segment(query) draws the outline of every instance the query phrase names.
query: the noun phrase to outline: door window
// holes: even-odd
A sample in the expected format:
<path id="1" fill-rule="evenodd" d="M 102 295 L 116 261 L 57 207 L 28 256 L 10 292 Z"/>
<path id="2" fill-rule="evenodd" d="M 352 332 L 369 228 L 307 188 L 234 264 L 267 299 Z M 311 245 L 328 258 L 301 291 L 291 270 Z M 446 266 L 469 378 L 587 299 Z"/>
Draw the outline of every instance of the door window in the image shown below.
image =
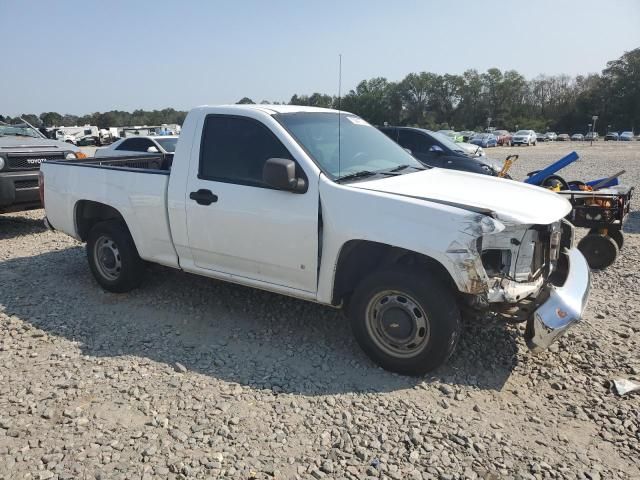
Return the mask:
<path id="1" fill-rule="evenodd" d="M 263 181 L 263 167 L 267 160 L 271 158 L 294 159 L 284 146 L 267 127 L 258 121 L 247 117 L 239 117 L 210 115 L 206 118 L 204 128 L 200 157 L 199 178 L 216 181 L 269 188 Z"/>
<path id="2" fill-rule="evenodd" d="M 153 146 L 153 144 L 150 140 L 143 138 L 131 138 L 122 142 L 117 148 L 117 150 L 131 151 L 142 152 L 146 152 L 149 147 Z"/>
<path id="3" fill-rule="evenodd" d="M 412 153 L 428 153 L 431 146 L 436 143 L 426 135 L 410 130 L 400 130 L 398 143 L 404 148 L 410 149 Z"/>

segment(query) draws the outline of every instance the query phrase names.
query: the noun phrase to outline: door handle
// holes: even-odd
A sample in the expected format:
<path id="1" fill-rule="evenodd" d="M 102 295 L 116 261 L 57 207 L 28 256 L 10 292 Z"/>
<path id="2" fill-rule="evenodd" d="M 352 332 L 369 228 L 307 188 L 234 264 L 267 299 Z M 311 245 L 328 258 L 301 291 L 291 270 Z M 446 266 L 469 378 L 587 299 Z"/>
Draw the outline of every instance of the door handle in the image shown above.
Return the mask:
<path id="1" fill-rule="evenodd" d="M 189 198 L 195 201 L 201 205 L 209 205 L 212 203 L 217 202 L 218 196 L 214 194 L 209 190 L 204 189 L 197 190 L 199 191 L 191 192 Z"/>

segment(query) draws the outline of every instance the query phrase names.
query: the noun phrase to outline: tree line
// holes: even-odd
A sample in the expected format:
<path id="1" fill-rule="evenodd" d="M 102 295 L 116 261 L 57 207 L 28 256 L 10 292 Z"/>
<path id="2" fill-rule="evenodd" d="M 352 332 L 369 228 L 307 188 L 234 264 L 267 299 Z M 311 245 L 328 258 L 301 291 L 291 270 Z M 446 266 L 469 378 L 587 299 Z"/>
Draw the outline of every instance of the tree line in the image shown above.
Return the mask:
<path id="1" fill-rule="evenodd" d="M 640 129 L 640 48 L 636 48 L 609 62 L 601 73 L 575 76 L 561 75 L 540 75 L 530 80 L 514 70 L 502 71 L 494 67 L 482 73 L 472 68 L 460 75 L 438 74 L 429 72 L 411 73 L 397 83 L 381 77 L 364 80 L 341 98 L 324 93 L 294 94 L 287 104 L 338 108 L 358 114 L 373 124 L 409 125 L 435 129 L 482 130 L 488 126 L 513 130 L 519 127 L 541 131 L 551 130 L 570 133 L 586 131 L 593 115 L 598 115 L 597 130 L 603 132 L 609 128 L 615 131 Z M 46 112 L 39 115 L 26 114 L 22 117 L 36 126 L 96 125 L 101 128 L 112 126 L 155 125 L 165 123 L 182 123 L 187 112 L 167 108 L 153 111 L 137 110 L 131 113 L 122 111 L 98 112 L 80 117 L 56 112 Z M 255 103 L 252 99 L 245 97 L 236 103 Z M 259 103 L 280 103 L 263 100 Z"/>

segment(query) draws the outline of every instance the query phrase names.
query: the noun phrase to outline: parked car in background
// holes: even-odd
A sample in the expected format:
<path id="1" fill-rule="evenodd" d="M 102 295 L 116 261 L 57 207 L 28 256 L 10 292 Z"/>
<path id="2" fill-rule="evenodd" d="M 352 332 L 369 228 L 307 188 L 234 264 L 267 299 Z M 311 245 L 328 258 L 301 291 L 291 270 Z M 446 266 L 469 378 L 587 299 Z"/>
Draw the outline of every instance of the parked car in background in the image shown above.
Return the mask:
<path id="1" fill-rule="evenodd" d="M 484 148 L 495 147 L 497 146 L 497 140 L 496 136 L 491 133 L 481 133 L 477 134 L 469 140 L 469 144 L 470 143 L 474 145 L 478 145 Z"/>
<path id="2" fill-rule="evenodd" d="M 574 133 L 576 134 L 571 135 L 571 141 L 584 141 L 585 138 L 583 134 L 578 133 Z"/>
<path id="3" fill-rule="evenodd" d="M 598 141 L 599 139 L 599 134 L 596 132 L 588 132 L 585 136 L 585 140 L 588 141 Z"/>
<path id="4" fill-rule="evenodd" d="M 634 138 L 633 132 L 629 131 L 625 131 L 620 134 L 619 139 L 621 141 L 632 141 Z"/>
<path id="5" fill-rule="evenodd" d="M 555 133 L 557 132 L 546 132 L 545 135 L 547 141 L 556 141 L 558 137 L 559 136 Z"/>
<path id="6" fill-rule="evenodd" d="M 499 166 L 482 158 L 475 158 L 473 154 L 477 155 L 477 150 L 482 150 L 480 146 L 471 145 L 476 151 L 470 154 L 461 146 L 465 143 L 454 142 L 446 135 L 419 128 L 387 126 L 379 128 L 383 133 L 408 151 L 418 160 L 425 165 L 477 173 L 496 175 L 500 170 Z"/>
<path id="7" fill-rule="evenodd" d="M 477 133 L 474 131 L 463 131 L 459 133 L 462 137 L 462 141 L 464 142 L 468 142 L 470 138 L 471 138 Z"/>
<path id="8" fill-rule="evenodd" d="M 440 130 L 436 133 L 440 133 L 445 135 L 449 137 L 452 141 L 456 142 L 460 142 L 464 141 L 463 135 L 462 135 L 458 132 L 456 132 L 452 130 Z"/>
<path id="9" fill-rule="evenodd" d="M 108 292 L 130 292 L 143 282 L 147 262 L 339 308 L 345 306 L 355 339 L 370 358 L 383 368 L 403 374 L 420 375 L 445 363 L 454 351 L 462 333 L 462 310 L 499 313 L 526 321 L 525 340 L 532 351 L 543 351 L 582 319 L 589 293 L 590 271 L 584 256 L 574 245 L 574 227 L 564 219 L 573 207 L 564 197 L 541 188 L 499 178 L 425 166 L 357 115 L 324 109 L 286 105 L 235 105 L 194 108 L 187 116 L 171 170 L 130 168 L 120 158 L 77 162 L 44 162 L 40 177 L 48 225 L 85 243 L 89 267 L 98 284 Z M 52 271 L 47 274 L 62 278 L 65 272 Z M 147 155 L 131 160 L 145 162 Z M 66 261 L 77 262 L 77 254 Z"/>
<path id="10" fill-rule="evenodd" d="M 96 150 L 95 157 L 129 156 L 144 153 L 152 155 L 159 155 L 170 160 L 175 150 L 179 136 L 174 135 L 170 136 L 140 136 L 123 138 L 113 143 L 107 147 Z"/>
<path id="11" fill-rule="evenodd" d="M 537 132 L 536 133 L 536 137 L 538 142 L 545 142 L 548 140 L 545 134 Z"/>
<path id="12" fill-rule="evenodd" d="M 511 144 L 512 135 L 506 130 L 496 130 L 492 132 L 496 137 L 497 141 L 497 144 L 501 146 L 510 146 Z"/>
<path id="13" fill-rule="evenodd" d="M 557 137 L 557 141 L 570 141 L 571 139 L 570 135 L 566 133 L 562 133 L 564 134 L 559 134 Z"/>
<path id="14" fill-rule="evenodd" d="M 535 132 L 532 130 L 520 130 L 513 135 L 511 140 L 513 145 L 529 145 L 527 146 L 533 145 L 535 146 L 537 142 L 537 138 Z"/>
<path id="15" fill-rule="evenodd" d="M 616 132 L 610 132 L 606 134 L 604 138 L 604 141 L 618 141 L 619 139 L 619 134 Z"/>
<path id="16" fill-rule="evenodd" d="M 77 146 L 67 143 L 47 138 L 38 130 L 25 122 L 17 124 L 6 124 L 0 123 L 0 213 L 28 210 L 41 207 L 38 185 L 38 176 L 41 163 L 46 160 L 68 160 L 86 157 Z"/>

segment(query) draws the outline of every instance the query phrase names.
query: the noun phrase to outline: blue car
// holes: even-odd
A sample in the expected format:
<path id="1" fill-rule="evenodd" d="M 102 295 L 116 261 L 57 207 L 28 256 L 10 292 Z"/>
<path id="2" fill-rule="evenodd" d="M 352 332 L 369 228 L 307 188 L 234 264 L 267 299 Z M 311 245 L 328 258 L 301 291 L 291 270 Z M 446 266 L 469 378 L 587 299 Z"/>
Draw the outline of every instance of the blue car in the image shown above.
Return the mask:
<path id="1" fill-rule="evenodd" d="M 484 148 L 493 147 L 497 147 L 497 137 L 490 133 L 480 133 L 482 134 L 477 134 L 470 139 L 469 143 L 480 146 Z"/>

